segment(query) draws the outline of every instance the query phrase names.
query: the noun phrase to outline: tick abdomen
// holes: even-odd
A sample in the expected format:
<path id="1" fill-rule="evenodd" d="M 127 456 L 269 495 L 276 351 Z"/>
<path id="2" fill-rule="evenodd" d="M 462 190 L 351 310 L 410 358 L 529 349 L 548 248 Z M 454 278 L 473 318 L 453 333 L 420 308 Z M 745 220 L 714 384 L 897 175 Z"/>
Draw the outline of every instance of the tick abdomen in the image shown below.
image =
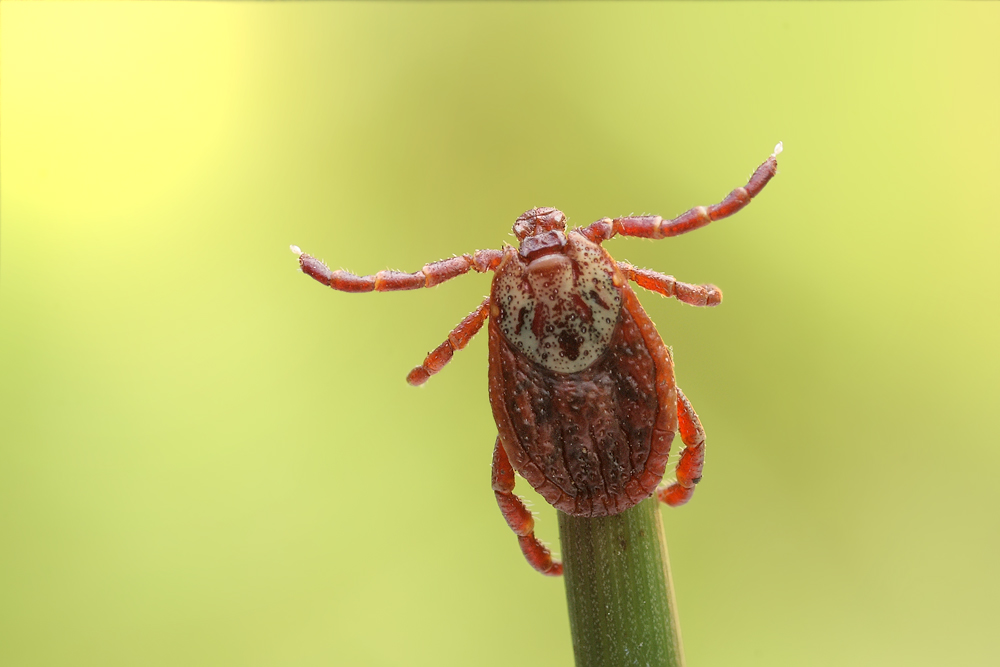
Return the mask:
<path id="1" fill-rule="evenodd" d="M 661 415 L 658 376 L 662 375 L 667 350 L 650 350 L 641 327 L 629 308 L 619 308 L 610 339 L 601 356 L 580 372 L 558 373 L 527 357 L 502 336 L 502 323 L 490 324 L 490 336 L 501 338 L 490 349 L 498 351 L 495 359 L 491 357 L 491 386 L 498 382 L 504 390 L 490 394 L 503 396 L 503 405 L 494 405 L 494 413 L 501 428 L 501 437 L 514 468 L 554 506 L 573 515 L 599 516 L 618 513 L 649 494 L 661 477 L 673 431 L 674 411 Z"/>

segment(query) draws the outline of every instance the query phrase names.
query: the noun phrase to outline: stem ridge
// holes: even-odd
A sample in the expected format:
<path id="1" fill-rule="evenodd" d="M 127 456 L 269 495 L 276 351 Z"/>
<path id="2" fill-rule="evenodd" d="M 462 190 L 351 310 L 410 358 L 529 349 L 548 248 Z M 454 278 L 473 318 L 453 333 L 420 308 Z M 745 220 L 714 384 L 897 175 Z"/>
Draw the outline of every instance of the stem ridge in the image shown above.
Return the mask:
<path id="1" fill-rule="evenodd" d="M 684 659 L 667 553 L 657 497 L 653 496 L 620 514 L 598 518 L 576 517 L 558 512 L 569 617 L 577 667 L 683 667 Z"/>

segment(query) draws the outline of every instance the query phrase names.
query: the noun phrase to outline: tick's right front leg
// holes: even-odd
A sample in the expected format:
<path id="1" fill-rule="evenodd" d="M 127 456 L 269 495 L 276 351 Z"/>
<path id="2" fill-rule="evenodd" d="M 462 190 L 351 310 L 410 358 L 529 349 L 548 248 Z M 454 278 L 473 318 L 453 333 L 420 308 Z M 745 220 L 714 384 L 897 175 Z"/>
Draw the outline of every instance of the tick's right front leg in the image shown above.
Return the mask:
<path id="1" fill-rule="evenodd" d="M 319 282 L 336 290 L 353 293 L 358 292 L 408 290 L 431 287 L 474 270 L 481 273 L 493 270 L 498 266 L 503 253 L 499 250 L 479 250 L 471 255 L 467 254 L 426 264 L 420 271 L 413 273 L 406 273 L 393 270 L 383 270 L 373 275 L 359 276 L 344 270 L 333 271 L 322 261 L 301 251 L 299 247 L 292 245 L 291 249 L 299 256 L 300 267 L 302 271 Z"/>
<path id="2" fill-rule="evenodd" d="M 499 507 L 511 530 L 517 535 L 521 550 L 529 564 L 540 573 L 551 576 L 557 576 L 563 574 L 563 567 L 561 563 L 552 559 L 551 552 L 533 535 L 534 520 L 532 515 L 527 509 L 520 498 L 513 493 L 515 483 L 514 472 L 499 437 L 496 442 L 492 466 L 492 484 Z"/>

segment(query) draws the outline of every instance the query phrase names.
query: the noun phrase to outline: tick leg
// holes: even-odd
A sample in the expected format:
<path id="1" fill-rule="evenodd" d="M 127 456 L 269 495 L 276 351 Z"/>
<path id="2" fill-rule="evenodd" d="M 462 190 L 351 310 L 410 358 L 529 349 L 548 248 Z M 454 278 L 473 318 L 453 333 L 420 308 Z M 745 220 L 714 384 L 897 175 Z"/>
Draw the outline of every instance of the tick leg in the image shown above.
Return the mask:
<path id="1" fill-rule="evenodd" d="M 520 498 L 513 493 L 515 483 L 514 472 L 507 455 L 498 436 L 496 442 L 492 466 L 492 484 L 499 507 L 510 528 L 518 537 L 518 541 L 523 554 L 530 565 L 539 572 L 546 575 L 557 576 L 563 574 L 563 567 L 561 563 L 552 559 L 551 552 L 533 535 L 534 520 L 532 515 L 527 509 Z"/>
<path id="2" fill-rule="evenodd" d="M 619 267 L 627 278 L 633 281 L 641 287 L 668 297 L 674 297 L 684 303 L 695 306 L 715 306 L 722 302 L 722 292 L 714 285 L 694 285 L 678 281 L 672 276 L 666 275 L 647 269 L 638 269 L 625 262 L 618 262 Z"/>
<path id="3" fill-rule="evenodd" d="M 678 423 L 680 435 L 685 447 L 676 466 L 677 481 L 666 488 L 662 488 L 657 491 L 658 498 L 665 503 L 674 507 L 682 505 L 689 501 L 694 492 L 695 485 L 701 480 L 704 463 L 705 447 L 705 433 L 698 417 L 687 398 L 678 386 Z"/>
<path id="4" fill-rule="evenodd" d="M 413 386 L 418 386 L 424 383 L 434 374 L 440 371 L 451 359 L 455 351 L 464 348 L 475 334 L 481 329 L 489 314 L 490 299 L 487 297 L 478 307 L 458 324 L 449 334 L 447 339 L 440 345 L 427 355 L 422 365 L 415 368 L 407 375 L 407 382 Z"/>
<path id="5" fill-rule="evenodd" d="M 578 230 L 592 241 L 598 243 L 611 238 L 618 234 L 635 237 L 658 239 L 679 235 L 699 228 L 712 222 L 732 215 L 747 205 L 764 187 L 776 173 L 777 164 L 776 157 L 781 151 L 783 145 L 779 143 L 770 157 L 757 168 L 745 186 L 736 188 L 722 202 L 708 207 L 702 206 L 696 207 L 671 220 L 665 220 L 658 216 L 632 216 L 613 219 L 606 218 Z"/>
<path id="6" fill-rule="evenodd" d="M 501 250 L 479 250 L 471 255 L 467 254 L 426 264 L 420 271 L 413 273 L 406 273 L 393 270 L 383 270 L 373 275 L 359 276 L 344 270 L 332 270 L 320 260 L 303 252 L 295 245 L 291 249 L 299 255 L 300 269 L 305 273 L 319 282 L 339 291 L 350 292 L 395 291 L 431 287 L 474 270 L 480 273 L 496 269 L 503 255 Z"/>

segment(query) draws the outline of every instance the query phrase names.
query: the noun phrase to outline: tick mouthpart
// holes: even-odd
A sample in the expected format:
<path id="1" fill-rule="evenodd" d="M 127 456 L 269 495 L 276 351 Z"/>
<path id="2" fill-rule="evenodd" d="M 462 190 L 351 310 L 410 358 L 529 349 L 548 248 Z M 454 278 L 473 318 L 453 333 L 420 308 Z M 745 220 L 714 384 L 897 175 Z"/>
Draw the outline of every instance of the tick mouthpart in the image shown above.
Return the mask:
<path id="1" fill-rule="evenodd" d="M 564 213 L 552 207 L 541 207 L 532 209 L 518 217 L 513 227 L 513 232 L 518 239 L 522 241 L 526 238 L 554 230 L 565 231 L 566 227 L 566 217 Z"/>
<path id="2" fill-rule="evenodd" d="M 543 256 L 561 252 L 567 243 L 565 235 L 562 231 L 553 230 L 525 238 L 521 242 L 519 250 L 521 256 L 530 262 L 538 258 Z"/>

